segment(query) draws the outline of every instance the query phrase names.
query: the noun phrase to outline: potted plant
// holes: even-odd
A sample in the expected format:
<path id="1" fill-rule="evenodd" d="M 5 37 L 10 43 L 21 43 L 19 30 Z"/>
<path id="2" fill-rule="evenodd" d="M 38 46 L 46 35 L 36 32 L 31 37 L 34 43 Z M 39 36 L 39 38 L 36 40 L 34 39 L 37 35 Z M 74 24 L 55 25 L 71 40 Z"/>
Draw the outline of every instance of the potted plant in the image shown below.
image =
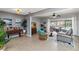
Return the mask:
<path id="1" fill-rule="evenodd" d="M 5 22 L 0 19 L 0 49 L 2 49 L 5 43 L 5 33 L 4 28 Z"/>

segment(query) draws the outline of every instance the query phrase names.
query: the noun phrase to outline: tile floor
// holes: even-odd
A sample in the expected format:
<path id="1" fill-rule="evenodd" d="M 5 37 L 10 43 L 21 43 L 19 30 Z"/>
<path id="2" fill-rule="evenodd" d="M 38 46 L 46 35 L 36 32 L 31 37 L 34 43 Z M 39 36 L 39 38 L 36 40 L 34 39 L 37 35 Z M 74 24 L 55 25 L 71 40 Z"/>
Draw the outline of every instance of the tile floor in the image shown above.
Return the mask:
<path id="1" fill-rule="evenodd" d="M 44 40 L 44 41 L 38 39 L 38 35 L 33 35 L 33 37 L 31 38 L 25 36 L 12 39 L 4 46 L 6 47 L 5 51 L 78 51 L 79 49 L 79 39 L 78 41 L 79 37 L 74 37 L 74 44 L 73 45 L 75 46 L 70 45 L 66 43 L 60 42 L 58 42 L 54 40 L 49 38 L 48 40 Z"/>

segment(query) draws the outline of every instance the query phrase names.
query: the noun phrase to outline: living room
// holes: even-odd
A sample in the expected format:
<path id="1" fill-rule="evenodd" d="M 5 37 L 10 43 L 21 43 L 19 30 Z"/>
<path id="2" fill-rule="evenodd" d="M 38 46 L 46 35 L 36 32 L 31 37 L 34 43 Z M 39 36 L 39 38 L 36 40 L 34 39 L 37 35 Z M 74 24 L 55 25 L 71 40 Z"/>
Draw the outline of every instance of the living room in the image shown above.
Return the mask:
<path id="1" fill-rule="evenodd" d="M 7 44 L 4 45 L 9 48 L 4 49 L 6 50 L 20 50 L 18 51 L 23 50 L 58 50 L 56 51 L 61 50 L 67 50 L 65 49 L 68 47 L 67 51 L 68 50 L 77 50 L 79 49 L 78 46 L 77 42 L 78 44 L 79 32 L 78 28 L 79 20 L 78 21 L 79 15 L 78 11 L 79 9 L 77 8 L 35 8 L 37 9 L 33 8 L 24 8 L 26 9 L 21 8 L 17 9 L 19 8 L 16 9 L 10 8 L 5 9 L 7 8 L 2 8 L 4 9 L 0 9 L 0 16 L 1 20 L 3 20 L 7 23 L 3 26 L 6 27 L 5 30 L 7 34 L 6 38 Z M 53 32 L 55 28 L 55 33 L 57 30 L 57 34 L 61 32 L 66 33 L 66 34 L 63 38 L 63 36 L 59 34 L 59 36 L 57 36 L 57 38 L 58 40 L 54 42 L 54 41 L 51 42 L 52 39 L 53 41 L 53 37 L 54 35 L 50 33 L 54 33 Z M 44 32 L 38 31 L 41 28 L 45 29 L 44 30 Z M 76 36 L 76 38 L 75 40 L 74 38 L 71 37 L 73 36 Z M 73 39 L 76 41 L 77 43 L 74 43 Z M 64 48 L 61 49 L 61 46 L 62 48 L 64 44 Z M 72 29 L 72 30 L 69 29 L 73 28 Z M 66 47 L 66 44 L 68 46 Z M 14 48 L 15 46 L 17 48 Z M 53 29 L 51 28 L 54 27 Z M 33 27 L 32 25 L 33 23 Z M 33 35 L 32 33 L 33 31 Z M 12 47 L 13 45 L 14 47 Z M 15 11 L 12 11 L 13 10 Z M 58 45 L 55 45 L 56 44 Z M 55 47 L 52 47 L 53 46 Z M 74 48 L 75 47 L 77 48 Z"/>

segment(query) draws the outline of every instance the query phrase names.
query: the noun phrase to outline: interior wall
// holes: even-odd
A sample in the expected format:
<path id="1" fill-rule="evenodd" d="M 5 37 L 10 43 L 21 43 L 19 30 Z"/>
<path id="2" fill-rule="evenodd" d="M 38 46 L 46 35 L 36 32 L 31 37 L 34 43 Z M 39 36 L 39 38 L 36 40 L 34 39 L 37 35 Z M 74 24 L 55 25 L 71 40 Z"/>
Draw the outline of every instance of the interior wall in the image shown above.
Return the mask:
<path id="1" fill-rule="evenodd" d="M 73 31 L 73 35 L 77 35 L 77 19 L 78 18 L 74 17 L 72 19 L 72 25 Z"/>
<path id="2" fill-rule="evenodd" d="M 37 27 L 37 31 L 39 29 L 40 25 L 40 19 L 35 17 L 32 17 L 32 22 L 35 22 Z"/>
<path id="3" fill-rule="evenodd" d="M 75 26 L 77 30 L 76 29 L 77 32 L 78 37 L 79 35 L 79 13 L 76 17 L 76 26 Z"/>
<path id="4" fill-rule="evenodd" d="M 42 18 L 44 19 L 40 19 L 40 23 L 44 23 L 45 21 L 47 27 L 48 19 L 46 18 Z"/>
<path id="5" fill-rule="evenodd" d="M 7 18 L 12 19 L 12 26 L 15 27 L 16 25 L 16 20 L 20 20 L 24 19 L 24 16 L 17 15 L 9 13 L 4 12 L 0 12 L 0 18 Z"/>
<path id="6" fill-rule="evenodd" d="M 77 29 L 78 32 L 77 33 L 79 37 L 79 17 L 77 23 L 77 27 L 78 31 Z"/>
<path id="7" fill-rule="evenodd" d="M 21 20 L 25 18 L 27 19 L 27 35 L 31 37 L 31 22 L 36 22 L 36 23 L 39 23 L 37 24 L 37 28 L 39 28 L 40 27 L 40 23 L 42 23 L 42 22 L 47 22 L 48 23 L 48 20 L 44 18 L 44 19 L 39 19 L 39 18 L 31 17 L 31 16 L 20 16 L 20 15 L 15 15 L 16 14 L 6 13 L 6 12 L 0 12 L 0 18 L 9 18 L 12 19 L 12 24 L 13 26 L 17 26 L 15 25 L 15 20 L 17 20 L 17 19 Z M 70 16 L 68 13 L 67 17 L 63 17 L 63 18 L 67 18 L 67 17 L 74 17 L 72 21 L 73 33 L 74 35 L 78 35 L 79 36 L 79 14 L 75 14 L 75 15 L 74 14 Z M 66 15 L 65 15 L 66 16 Z M 75 17 L 74 17 L 75 16 Z"/>
<path id="8" fill-rule="evenodd" d="M 79 14 L 77 13 L 71 15 L 70 14 L 66 16 L 70 17 L 68 16 L 72 17 L 72 25 L 73 31 L 73 35 L 79 36 Z"/>
<path id="9" fill-rule="evenodd" d="M 4 12 L 0 12 L 0 18 L 7 18 L 12 19 L 12 26 L 15 27 L 17 25 L 15 24 L 17 19 L 20 20 L 25 19 L 23 18 L 27 19 L 27 29 L 26 27 L 27 31 L 26 29 L 27 33 L 27 36 L 31 37 L 31 19 L 33 19 L 29 16 L 22 16 L 9 13 Z"/>
<path id="10" fill-rule="evenodd" d="M 63 18 L 63 19 L 70 18 L 72 19 L 72 25 L 73 31 L 73 35 L 79 36 L 79 14 L 78 13 L 76 14 L 77 13 L 74 14 L 70 15 L 72 14 L 67 14 L 67 17 L 66 14 Z M 62 18 L 61 17 L 61 19 L 62 19 Z"/>
<path id="11" fill-rule="evenodd" d="M 63 18 L 71 17 L 72 19 L 72 25 L 73 31 L 73 35 L 79 36 L 79 13 L 74 13 L 72 14 L 73 13 L 69 14 L 63 15 Z"/>
<path id="12" fill-rule="evenodd" d="M 30 16 L 26 16 L 25 18 L 27 21 L 27 34 L 25 34 L 29 37 L 31 37 L 31 23 L 32 17 Z"/>
<path id="13" fill-rule="evenodd" d="M 78 15 L 74 15 L 73 13 L 72 17 L 69 13 L 66 17 L 66 14 L 64 17 L 57 19 L 51 19 L 50 23 L 52 21 L 57 21 L 58 19 L 58 21 L 71 19 L 72 21 L 72 23 L 73 35 L 77 35 L 78 37 L 79 34 L 78 33 L 79 29 L 78 31 L 78 24 L 79 26 L 78 22 L 79 24 L 78 18 L 79 16 Z M 68 17 L 67 18 L 67 16 L 68 16 Z M 69 18 L 69 16 L 70 16 L 70 17 Z"/>
<path id="14" fill-rule="evenodd" d="M 48 19 L 44 18 L 43 19 L 41 18 L 32 17 L 32 22 L 35 22 L 37 25 L 37 29 L 41 28 L 40 27 L 40 24 L 46 22 L 46 25 L 47 27 Z"/>

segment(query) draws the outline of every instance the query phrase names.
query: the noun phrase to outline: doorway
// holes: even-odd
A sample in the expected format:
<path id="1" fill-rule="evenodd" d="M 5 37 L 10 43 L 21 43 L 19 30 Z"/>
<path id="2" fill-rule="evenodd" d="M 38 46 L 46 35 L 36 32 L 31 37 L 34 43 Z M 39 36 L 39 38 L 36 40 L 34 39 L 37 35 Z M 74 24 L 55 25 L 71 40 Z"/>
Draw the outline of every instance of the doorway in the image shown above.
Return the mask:
<path id="1" fill-rule="evenodd" d="M 32 22 L 32 28 L 31 26 L 32 35 L 36 34 L 37 32 L 37 24 L 34 22 Z"/>

